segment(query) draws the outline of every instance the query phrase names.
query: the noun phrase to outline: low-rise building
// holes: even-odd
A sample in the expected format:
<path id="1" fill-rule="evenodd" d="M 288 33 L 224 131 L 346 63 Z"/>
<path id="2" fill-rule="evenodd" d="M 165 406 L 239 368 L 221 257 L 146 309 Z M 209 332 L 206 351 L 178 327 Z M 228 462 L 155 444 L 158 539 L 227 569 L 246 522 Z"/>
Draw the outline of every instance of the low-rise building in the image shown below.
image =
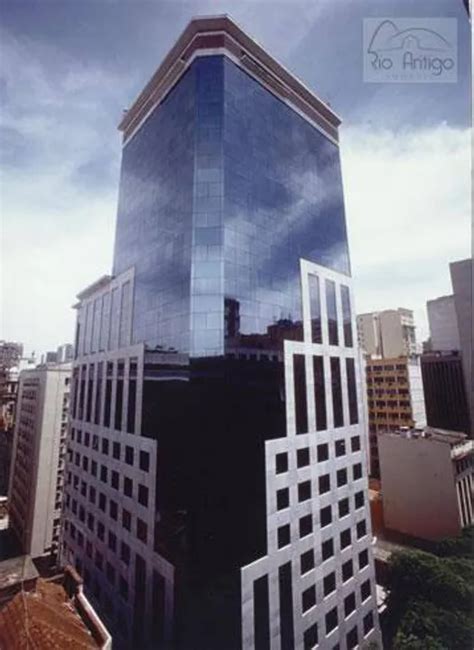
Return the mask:
<path id="1" fill-rule="evenodd" d="M 64 461 L 69 400 L 71 367 L 69 363 L 60 365 L 40 366 L 34 369 L 22 371 L 20 375 L 17 411 L 13 448 L 9 494 L 10 523 L 24 552 L 35 558 L 56 553 L 59 540 L 60 517 L 64 479 Z"/>
<path id="2" fill-rule="evenodd" d="M 385 528 L 414 537 L 431 540 L 457 536 L 463 528 L 473 523 L 473 468 L 474 444 L 465 434 L 426 427 L 422 429 L 407 429 L 380 435 L 378 440 Z"/>

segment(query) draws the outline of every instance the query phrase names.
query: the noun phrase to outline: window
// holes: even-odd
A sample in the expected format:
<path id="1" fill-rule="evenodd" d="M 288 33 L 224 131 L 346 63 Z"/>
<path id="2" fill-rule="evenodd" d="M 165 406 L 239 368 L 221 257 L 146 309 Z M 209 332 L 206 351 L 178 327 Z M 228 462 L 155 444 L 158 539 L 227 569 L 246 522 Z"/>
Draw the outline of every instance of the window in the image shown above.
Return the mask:
<path id="1" fill-rule="evenodd" d="M 350 593 L 344 600 L 344 609 L 345 617 L 348 617 L 356 608 L 356 604 L 355 593 Z"/>
<path id="2" fill-rule="evenodd" d="M 312 586 L 302 592 L 302 608 L 303 612 L 306 612 L 316 604 L 316 591 L 315 586 Z"/>
<path id="3" fill-rule="evenodd" d="M 304 537 L 312 533 L 313 528 L 312 515 L 307 515 L 299 519 L 299 532 L 300 538 Z"/>
<path id="4" fill-rule="evenodd" d="M 322 494 L 326 493 L 330 491 L 330 476 L 331 475 L 327 474 L 319 477 L 318 481 L 319 489 L 319 493 Z"/>
<path id="5" fill-rule="evenodd" d="M 358 635 L 357 626 L 353 628 L 352 628 L 348 634 L 347 633 L 346 638 L 347 650 L 352 650 L 352 649 L 357 647 L 358 645 Z"/>
<path id="6" fill-rule="evenodd" d="M 105 494 L 101 493 L 99 493 L 99 509 L 105 512 L 106 506 L 106 498 Z"/>
<path id="7" fill-rule="evenodd" d="M 304 650 L 312 650 L 318 643 L 318 628 L 316 623 L 315 623 L 304 632 Z"/>
<path id="8" fill-rule="evenodd" d="M 329 345 L 338 345 L 338 325 L 337 318 L 336 295 L 336 287 L 333 281 L 326 279 L 325 281 L 326 297 L 328 325 Z"/>
<path id="9" fill-rule="evenodd" d="M 352 452 L 354 452 L 359 451 L 361 447 L 360 442 L 360 437 L 358 436 L 353 436 L 351 439 L 351 446 Z"/>
<path id="10" fill-rule="evenodd" d="M 362 602 L 363 602 L 369 598 L 371 594 L 371 589 L 370 580 L 366 580 L 361 586 L 361 598 Z"/>
<path id="11" fill-rule="evenodd" d="M 130 561 L 130 548 L 125 542 L 121 542 L 120 557 L 123 562 L 127 565 L 129 565 Z"/>
<path id="12" fill-rule="evenodd" d="M 148 472 L 149 470 L 149 463 L 150 457 L 148 452 L 144 451 L 140 451 L 139 456 L 139 468 L 144 471 Z"/>
<path id="13" fill-rule="evenodd" d="M 358 411 L 357 394 L 355 372 L 355 362 L 353 358 L 346 358 L 346 369 L 348 393 L 349 411 L 349 420 L 350 424 L 354 424 L 358 423 Z"/>
<path id="14" fill-rule="evenodd" d="M 108 534 L 108 548 L 114 552 L 116 551 L 117 539 L 115 534 L 111 531 L 109 531 Z"/>
<path id="15" fill-rule="evenodd" d="M 277 500 L 277 510 L 281 510 L 288 507 L 289 505 L 289 489 L 287 488 L 283 488 L 279 490 L 278 490 L 276 494 Z"/>
<path id="16" fill-rule="evenodd" d="M 279 527 L 277 532 L 278 542 L 278 548 L 282 548 L 290 543 L 290 528 L 289 524 L 286 524 L 286 525 Z"/>
<path id="17" fill-rule="evenodd" d="M 142 519 L 138 518 L 137 519 L 137 538 L 146 544 L 147 540 L 147 525 Z"/>
<path id="18" fill-rule="evenodd" d="M 324 561 L 334 556 L 334 544 L 332 539 L 329 539 L 322 543 L 321 550 L 322 548 L 322 560 Z"/>
<path id="19" fill-rule="evenodd" d="M 347 498 L 343 498 L 345 499 L 342 499 L 338 502 L 339 516 L 341 518 L 349 514 L 349 499 Z"/>
<path id="20" fill-rule="evenodd" d="M 296 433 L 308 433 L 308 428 L 307 405 L 306 382 L 305 356 L 301 354 L 294 354 L 293 359 L 294 387 L 295 414 Z"/>
<path id="21" fill-rule="evenodd" d="M 94 504 L 95 504 L 96 500 L 96 490 L 93 486 L 89 486 L 89 501 Z M 105 505 L 104 503 L 104 507 L 105 509 Z"/>
<path id="22" fill-rule="evenodd" d="M 370 612 L 364 617 L 363 622 L 363 626 L 364 636 L 368 634 L 374 627 L 373 614 L 374 613 Z"/>
<path id="23" fill-rule="evenodd" d="M 351 544 L 351 531 L 349 528 L 341 532 L 340 536 L 340 540 L 341 550 L 347 547 Z"/>
<path id="24" fill-rule="evenodd" d="M 356 528 L 357 535 L 357 539 L 359 539 L 365 536 L 367 532 L 366 529 L 366 522 L 367 521 L 363 520 L 359 522 L 358 521 Z"/>
<path id="25" fill-rule="evenodd" d="M 353 575 L 353 564 L 352 560 L 347 560 L 342 566 L 342 576 L 343 582 L 345 582 L 349 580 Z"/>
<path id="26" fill-rule="evenodd" d="M 110 510 L 110 515 L 112 519 L 117 520 L 118 516 L 118 507 L 116 502 L 112 500 L 110 500 L 109 508 Z"/>
<path id="27" fill-rule="evenodd" d="M 323 592 L 325 597 L 329 595 L 331 593 L 335 591 L 336 587 L 336 576 L 335 572 L 333 572 L 324 577 L 323 582 Z"/>
<path id="28" fill-rule="evenodd" d="M 100 540 L 103 541 L 105 536 L 105 528 L 103 523 L 99 521 L 97 524 L 97 535 Z"/>
<path id="29" fill-rule="evenodd" d="M 330 524 L 332 521 L 332 513 L 331 506 L 326 506 L 320 510 L 320 520 L 321 528 L 326 526 Z"/>
<path id="30" fill-rule="evenodd" d="M 347 347 L 353 347 L 353 338 L 351 318 L 351 305 L 349 288 L 344 285 L 340 285 L 341 295 L 342 315 L 343 319 L 344 345 Z"/>
<path id="31" fill-rule="evenodd" d="M 114 459 L 120 460 L 121 451 L 121 447 L 120 443 L 116 442 L 113 442 L 112 449 L 112 455 Z"/>
<path id="32" fill-rule="evenodd" d="M 119 474 L 117 471 L 113 470 L 112 469 L 111 476 L 111 485 L 114 489 L 118 490 L 119 488 Z"/>
<path id="33" fill-rule="evenodd" d="M 356 480 L 360 479 L 362 476 L 362 464 L 360 463 L 358 463 L 353 465 L 353 479 Z"/>
<path id="34" fill-rule="evenodd" d="M 126 530 L 130 531 L 131 529 L 131 515 L 129 511 L 123 508 L 122 513 L 122 525 Z"/>
<path id="35" fill-rule="evenodd" d="M 318 344 L 322 343 L 321 317 L 319 277 L 313 274 L 308 274 L 308 283 L 310 306 L 312 342 Z"/>
<path id="36" fill-rule="evenodd" d="M 364 506 L 364 495 L 362 491 L 361 491 L 357 493 L 356 493 L 354 498 L 355 504 L 355 508 L 358 509 Z"/>
<path id="37" fill-rule="evenodd" d="M 359 568 L 362 569 L 368 565 L 368 552 L 367 550 L 363 550 L 363 551 L 359 553 Z"/>
<path id="38" fill-rule="evenodd" d="M 322 444 L 317 445 L 317 458 L 318 462 L 322 462 L 328 460 L 329 456 L 328 446 L 327 442 Z"/>
<path id="39" fill-rule="evenodd" d="M 335 607 L 327 613 L 325 619 L 326 629 L 326 633 L 327 635 L 333 631 L 337 626 L 338 624 L 338 620 L 337 607 Z"/>
<path id="40" fill-rule="evenodd" d="M 105 438 L 102 438 L 102 453 L 106 455 L 110 454 L 109 453 L 109 440 Z"/>
<path id="41" fill-rule="evenodd" d="M 324 365 L 322 356 L 313 356 L 314 393 L 316 413 L 316 430 L 325 430 L 327 427 L 326 400 L 325 382 L 324 373 Z"/>
<path id="42" fill-rule="evenodd" d="M 304 448 L 302 449 L 298 449 L 296 453 L 297 453 L 297 467 L 299 468 L 310 465 L 310 457 L 309 448 Z"/>
<path id="43" fill-rule="evenodd" d="M 340 487 L 347 484 L 348 480 L 347 475 L 347 470 L 344 468 L 337 471 L 337 486 Z"/>
<path id="44" fill-rule="evenodd" d="M 148 502 L 149 492 L 147 487 L 141 484 L 139 484 L 138 489 L 138 502 L 142 505 L 146 507 L 148 506 Z"/>
<path id="45" fill-rule="evenodd" d="M 276 462 L 276 472 L 277 474 L 287 472 L 288 470 L 288 454 L 286 453 L 280 453 L 275 456 Z"/>
<path id="46" fill-rule="evenodd" d="M 92 532 L 94 531 L 94 517 L 90 512 L 87 517 L 87 525 L 88 529 Z"/>
<path id="47" fill-rule="evenodd" d="M 132 497 L 133 493 L 133 483 L 131 479 L 125 476 L 124 481 L 124 492 L 125 496 L 130 497 Z"/>
<path id="48" fill-rule="evenodd" d="M 336 457 L 340 457 L 346 454 L 346 444 L 344 439 L 340 439 L 335 441 L 335 451 Z"/>
<path id="49" fill-rule="evenodd" d="M 102 465 L 101 464 L 100 475 L 100 480 L 105 483 L 107 483 L 108 470 L 106 466 Z"/>
<path id="50" fill-rule="evenodd" d="M 331 357 L 330 360 L 332 395 L 334 419 L 334 427 L 342 427 L 344 424 L 343 412 L 342 395 L 341 372 L 339 357 Z"/>
<path id="51" fill-rule="evenodd" d="M 301 572 L 302 575 L 308 572 L 313 569 L 315 565 L 314 553 L 315 552 L 311 549 L 306 552 L 302 554 L 300 558 Z"/>
<path id="52" fill-rule="evenodd" d="M 129 446 L 125 446 L 125 462 L 130 465 L 133 465 L 134 461 L 134 451 L 133 447 Z"/>
<path id="53" fill-rule="evenodd" d="M 301 502 L 305 501 L 311 498 L 311 481 L 308 480 L 299 484 L 298 485 L 298 501 Z"/>

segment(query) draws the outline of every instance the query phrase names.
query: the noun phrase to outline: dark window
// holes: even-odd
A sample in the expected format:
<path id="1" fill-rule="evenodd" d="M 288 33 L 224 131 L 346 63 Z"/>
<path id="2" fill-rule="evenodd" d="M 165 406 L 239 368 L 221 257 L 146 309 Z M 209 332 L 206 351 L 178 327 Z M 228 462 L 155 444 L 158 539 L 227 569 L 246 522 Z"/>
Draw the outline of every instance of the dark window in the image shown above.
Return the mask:
<path id="1" fill-rule="evenodd" d="M 312 650 L 318 643 L 318 628 L 316 623 L 315 623 L 304 632 L 304 650 Z"/>
<path id="2" fill-rule="evenodd" d="M 334 427 L 340 427 L 344 425 L 343 413 L 342 396 L 341 371 L 340 366 L 340 359 L 337 357 L 331 357 L 330 360 L 331 375 L 333 408 L 334 418 Z"/>
<path id="3" fill-rule="evenodd" d="M 364 636 L 368 634 L 374 627 L 373 613 L 371 612 L 370 612 L 364 617 L 363 622 L 363 626 Z"/>
<path id="4" fill-rule="evenodd" d="M 346 444 L 344 439 L 340 439 L 335 441 L 335 451 L 336 457 L 340 457 L 346 454 Z"/>
<path id="5" fill-rule="evenodd" d="M 310 305 L 311 328 L 312 334 L 312 342 L 318 344 L 322 343 L 321 319 L 320 294 L 319 277 L 313 274 L 308 274 L 308 281 Z"/>
<path id="6" fill-rule="evenodd" d="M 324 444 L 319 444 L 317 447 L 317 458 L 318 462 L 320 462 L 328 460 L 329 456 L 328 444 L 326 443 L 322 443 Z"/>
<path id="7" fill-rule="evenodd" d="M 270 646 L 269 610 L 268 576 L 265 575 L 254 581 L 254 631 L 255 639 L 254 644 L 255 650 L 268 650 Z"/>
<path id="8" fill-rule="evenodd" d="M 299 532 L 300 538 L 304 537 L 312 532 L 313 528 L 312 516 L 311 515 L 307 515 L 299 519 Z"/>
<path id="9" fill-rule="evenodd" d="M 287 523 L 286 525 L 279 527 L 277 532 L 278 540 L 278 548 L 282 548 L 290 543 L 290 527 Z"/>
<path id="10" fill-rule="evenodd" d="M 300 354 L 295 354 L 293 358 L 294 381 L 295 403 L 296 429 L 296 433 L 308 433 L 307 403 L 306 385 L 305 362 L 305 356 Z"/>
<path id="11" fill-rule="evenodd" d="M 142 519 L 138 518 L 137 518 L 137 538 L 141 541 L 145 543 L 147 542 L 147 525 Z"/>
<path id="12" fill-rule="evenodd" d="M 109 507 L 111 519 L 117 520 L 118 516 L 118 506 L 116 502 L 112 500 L 110 500 Z"/>
<path id="13" fill-rule="evenodd" d="M 364 496 L 363 491 L 359 491 L 361 492 L 356 493 L 354 498 L 355 502 L 355 508 L 358 509 L 364 506 Z"/>
<path id="14" fill-rule="evenodd" d="M 325 618 L 326 630 L 326 634 L 328 634 L 337 627 L 338 623 L 338 618 L 337 607 L 335 607 L 326 614 Z"/>
<path id="15" fill-rule="evenodd" d="M 149 492 L 147 487 L 141 484 L 139 484 L 138 489 L 138 502 L 142 505 L 146 507 L 148 506 L 148 502 Z"/>
<path id="16" fill-rule="evenodd" d="M 102 453 L 106 455 L 108 455 L 109 451 L 109 440 L 106 438 L 102 438 Z"/>
<path id="17" fill-rule="evenodd" d="M 115 406 L 114 427 L 117 431 L 122 429 L 122 419 L 123 397 L 123 386 L 124 382 L 122 378 L 118 378 L 116 384 L 116 397 Z M 118 363 L 119 373 L 120 371 L 120 366 L 124 364 Z"/>
<path id="18" fill-rule="evenodd" d="M 353 627 L 350 631 L 346 636 L 347 650 L 351 650 L 356 647 L 358 646 L 358 634 L 357 627 Z"/>
<path id="19" fill-rule="evenodd" d="M 105 512 L 106 506 L 106 498 L 105 494 L 101 493 L 99 493 L 99 509 Z"/>
<path id="20" fill-rule="evenodd" d="M 336 587 L 336 576 L 335 572 L 333 572 L 324 577 L 323 582 L 323 591 L 325 597 L 334 591 L 335 591 Z"/>
<path id="21" fill-rule="evenodd" d="M 94 420 L 95 424 L 100 424 L 101 402 L 102 393 L 103 373 L 103 362 L 99 362 L 98 365 L 96 385 L 96 394 L 94 414 Z"/>
<path id="22" fill-rule="evenodd" d="M 366 530 L 366 524 L 365 520 L 363 520 L 359 522 L 358 521 L 356 529 L 357 533 L 357 538 L 359 539 L 365 536 L 367 531 Z"/>
<path id="23" fill-rule="evenodd" d="M 276 455 L 275 460 L 276 458 L 276 472 L 277 474 L 287 472 L 288 470 L 288 454 L 284 452 L 285 453 L 280 453 Z"/>
<path id="24" fill-rule="evenodd" d="M 339 516 L 341 518 L 349 514 L 349 499 L 347 498 L 343 498 L 338 502 Z"/>
<path id="25" fill-rule="evenodd" d="M 88 373 L 87 392 L 87 399 L 86 420 L 91 423 L 92 411 L 93 384 L 94 370 L 94 364 L 90 364 Z"/>
<path id="26" fill-rule="evenodd" d="M 130 531 L 131 529 L 131 516 L 130 512 L 123 508 L 122 513 L 122 525 L 126 530 Z"/>
<path id="27" fill-rule="evenodd" d="M 341 549 L 345 548 L 351 544 L 351 530 L 349 529 L 345 529 L 347 530 L 342 531 L 340 535 L 340 539 Z"/>
<path id="28" fill-rule="evenodd" d="M 334 556 L 334 544 L 332 539 L 329 539 L 322 543 L 321 547 L 322 551 L 322 557 L 323 561 L 324 561 Z"/>
<path id="29" fill-rule="evenodd" d="M 299 484 L 298 485 L 298 501 L 300 502 L 305 501 L 311 498 L 311 481 L 306 481 Z"/>
<path id="30" fill-rule="evenodd" d="M 297 467 L 299 468 L 310 465 L 310 455 L 309 448 L 303 448 L 297 450 Z"/>
<path id="31" fill-rule="evenodd" d="M 119 488 L 119 474 L 117 471 L 113 470 L 112 469 L 111 476 L 111 485 L 114 489 L 118 490 Z"/>
<path id="32" fill-rule="evenodd" d="M 344 600 L 344 609 L 345 617 L 349 616 L 356 608 L 356 603 L 355 594 L 351 592 Z"/>
<path id="33" fill-rule="evenodd" d="M 278 490 L 276 494 L 277 498 L 277 510 L 281 510 L 288 507 L 289 505 L 289 489 L 287 488 L 283 488 L 279 490 Z"/>
<path id="34" fill-rule="evenodd" d="M 355 366 L 355 362 L 353 358 L 346 358 L 346 367 L 348 391 L 349 413 L 349 418 L 350 424 L 354 424 L 358 423 L 358 413 L 357 392 L 356 387 Z"/>
<path id="35" fill-rule="evenodd" d="M 360 463 L 358 463 L 353 465 L 353 479 L 356 480 L 360 479 L 362 476 L 362 464 Z"/>
<path id="36" fill-rule="evenodd" d="M 321 528 L 326 526 L 330 524 L 332 521 L 332 511 L 331 506 L 326 506 L 320 510 L 320 522 Z"/>
<path id="37" fill-rule="evenodd" d="M 314 551 L 311 549 L 306 552 L 302 554 L 300 558 L 301 570 L 301 574 L 304 574 L 313 569 L 315 565 L 314 555 Z"/>
<path id="38" fill-rule="evenodd" d="M 280 615 L 280 633 L 281 643 L 280 650 L 294 650 L 295 646 L 294 635 L 293 608 L 292 580 L 291 577 L 291 562 L 289 562 L 279 568 L 279 593 Z"/>
<path id="39" fill-rule="evenodd" d="M 133 447 L 129 446 L 125 446 L 125 462 L 130 465 L 133 465 L 134 461 L 134 451 Z"/>
<path id="40" fill-rule="evenodd" d="M 322 494 L 329 492 L 331 488 L 330 483 L 330 476 L 331 475 L 327 474 L 319 477 L 318 481 L 319 489 L 319 493 Z"/>
<path id="41" fill-rule="evenodd" d="M 99 521 L 97 524 L 97 535 L 100 540 L 103 541 L 105 536 L 105 528 L 103 523 Z"/>
<path id="42" fill-rule="evenodd" d="M 364 550 L 359 553 L 359 568 L 362 569 L 368 565 L 368 550 Z"/>
<path id="43" fill-rule="evenodd" d="M 89 486 L 89 501 L 94 504 L 95 504 L 96 498 L 96 490 L 93 486 Z M 104 507 L 105 509 L 105 505 L 104 503 Z M 105 495 L 104 498 L 105 500 Z"/>
<path id="44" fill-rule="evenodd" d="M 109 549 L 115 552 L 117 543 L 117 539 L 115 534 L 109 530 L 108 535 L 108 545 Z"/>
<path id="45" fill-rule="evenodd" d="M 361 586 L 361 599 L 363 603 L 371 594 L 371 589 L 370 580 L 366 580 Z"/>
<path id="46" fill-rule="evenodd" d="M 327 427 L 326 402 L 323 356 L 314 356 L 313 359 L 314 385 L 314 390 L 316 414 L 316 430 L 325 430 Z"/>
<path id="47" fill-rule="evenodd" d="M 94 531 L 94 517 L 90 512 L 87 517 L 87 525 L 88 529 L 92 532 Z"/>
<path id="48" fill-rule="evenodd" d="M 343 321 L 344 339 L 344 343 L 346 347 L 353 347 L 353 336 L 351 318 L 351 305 L 349 288 L 345 285 L 341 285 L 341 295 L 342 313 Z"/>
<path id="49" fill-rule="evenodd" d="M 335 282 L 325 279 L 327 311 L 329 343 L 331 345 L 338 345 L 338 327 L 337 318 L 336 295 Z"/>
<path id="50" fill-rule="evenodd" d="M 116 442 L 113 442 L 112 449 L 112 454 L 114 459 L 120 460 L 121 451 L 121 447 L 120 443 Z"/>
<path id="51" fill-rule="evenodd" d="M 97 475 L 97 462 L 93 460 L 91 462 L 91 472 L 92 476 L 96 477 Z"/>
<path id="52" fill-rule="evenodd" d="M 130 548 L 125 542 L 121 542 L 120 557 L 123 562 L 127 565 L 129 565 L 130 561 Z"/>
<path id="53" fill-rule="evenodd" d="M 316 604 L 316 591 L 315 586 L 311 586 L 302 592 L 302 608 L 303 612 L 307 611 Z"/>
<path id="54" fill-rule="evenodd" d="M 353 565 L 352 560 L 347 560 L 342 566 L 342 576 L 343 582 L 345 582 L 350 579 L 353 575 Z"/>
<path id="55" fill-rule="evenodd" d="M 346 485 L 348 481 L 347 474 L 347 469 L 343 468 L 337 471 L 337 486 L 340 487 Z"/>
<path id="56" fill-rule="evenodd" d="M 125 496 L 132 497 L 133 493 L 133 482 L 130 478 L 126 477 L 124 477 L 124 492 Z"/>
<path id="57" fill-rule="evenodd" d="M 112 380 L 108 378 L 106 381 L 106 388 L 104 406 L 104 427 L 110 427 L 111 411 L 112 387 Z"/>
<path id="58" fill-rule="evenodd" d="M 129 382 L 128 400 L 127 415 L 127 433 L 134 433 L 135 431 L 136 400 L 136 379 L 130 379 Z"/>
<path id="59" fill-rule="evenodd" d="M 100 476 L 100 480 L 105 483 L 107 482 L 107 480 L 108 470 L 106 466 L 102 465 L 101 464 Z"/>
<path id="60" fill-rule="evenodd" d="M 358 436 L 353 436 L 351 439 L 351 446 L 352 452 L 355 452 L 360 450 L 360 437 Z"/>
<path id="61" fill-rule="evenodd" d="M 144 471 L 148 472 L 149 470 L 149 453 L 145 451 L 140 451 L 139 458 L 139 468 Z"/>

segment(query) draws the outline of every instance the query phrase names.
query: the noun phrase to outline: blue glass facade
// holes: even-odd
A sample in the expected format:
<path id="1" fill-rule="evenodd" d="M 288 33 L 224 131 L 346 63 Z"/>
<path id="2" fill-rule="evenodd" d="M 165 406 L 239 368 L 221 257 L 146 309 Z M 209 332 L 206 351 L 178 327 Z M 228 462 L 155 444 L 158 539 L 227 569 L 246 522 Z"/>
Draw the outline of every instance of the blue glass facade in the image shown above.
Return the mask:
<path id="1" fill-rule="evenodd" d="M 282 339 L 301 339 L 301 300 L 299 282 L 299 258 L 304 258 L 349 274 L 349 261 L 338 148 L 309 123 L 224 56 L 198 58 L 166 98 L 124 148 L 115 251 L 114 274 L 135 265 L 136 277 L 133 316 L 133 341 L 189 353 L 195 357 L 217 356 L 240 349 L 278 349 Z"/>

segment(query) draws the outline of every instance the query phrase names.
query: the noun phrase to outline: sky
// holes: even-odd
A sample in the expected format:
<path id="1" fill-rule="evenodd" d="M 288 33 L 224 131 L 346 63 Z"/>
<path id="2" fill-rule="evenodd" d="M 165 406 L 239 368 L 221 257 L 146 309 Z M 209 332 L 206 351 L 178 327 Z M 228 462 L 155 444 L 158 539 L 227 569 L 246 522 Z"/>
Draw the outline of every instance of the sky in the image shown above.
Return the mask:
<path id="1" fill-rule="evenodd" d="M 131 104 L 193 15 L 228 13 L 240 26 L 335 110 L 341 118 L 341 154 L 347 217 L 357 312 L 406 307 L 415 310 L 419 341 L 427 337 L 426 300 L 450 293 L 449 262 L 471 256 L 470 83 L 470 27 L 462 0 L 323 0 L 274 2 L 270 0 L 241 1 L 83 0 L 0 0 L 0 338 L 23 342 L 27 351 L 39 354 L 73 340 L 75 294 L 111 269 L 122 139 L 117 129 L 123 110 Z M 363 81 L 362 23 L 367 17 L 456 17 L 458 37 L 458 79 L 456 83 L 367 83 Z"/>

